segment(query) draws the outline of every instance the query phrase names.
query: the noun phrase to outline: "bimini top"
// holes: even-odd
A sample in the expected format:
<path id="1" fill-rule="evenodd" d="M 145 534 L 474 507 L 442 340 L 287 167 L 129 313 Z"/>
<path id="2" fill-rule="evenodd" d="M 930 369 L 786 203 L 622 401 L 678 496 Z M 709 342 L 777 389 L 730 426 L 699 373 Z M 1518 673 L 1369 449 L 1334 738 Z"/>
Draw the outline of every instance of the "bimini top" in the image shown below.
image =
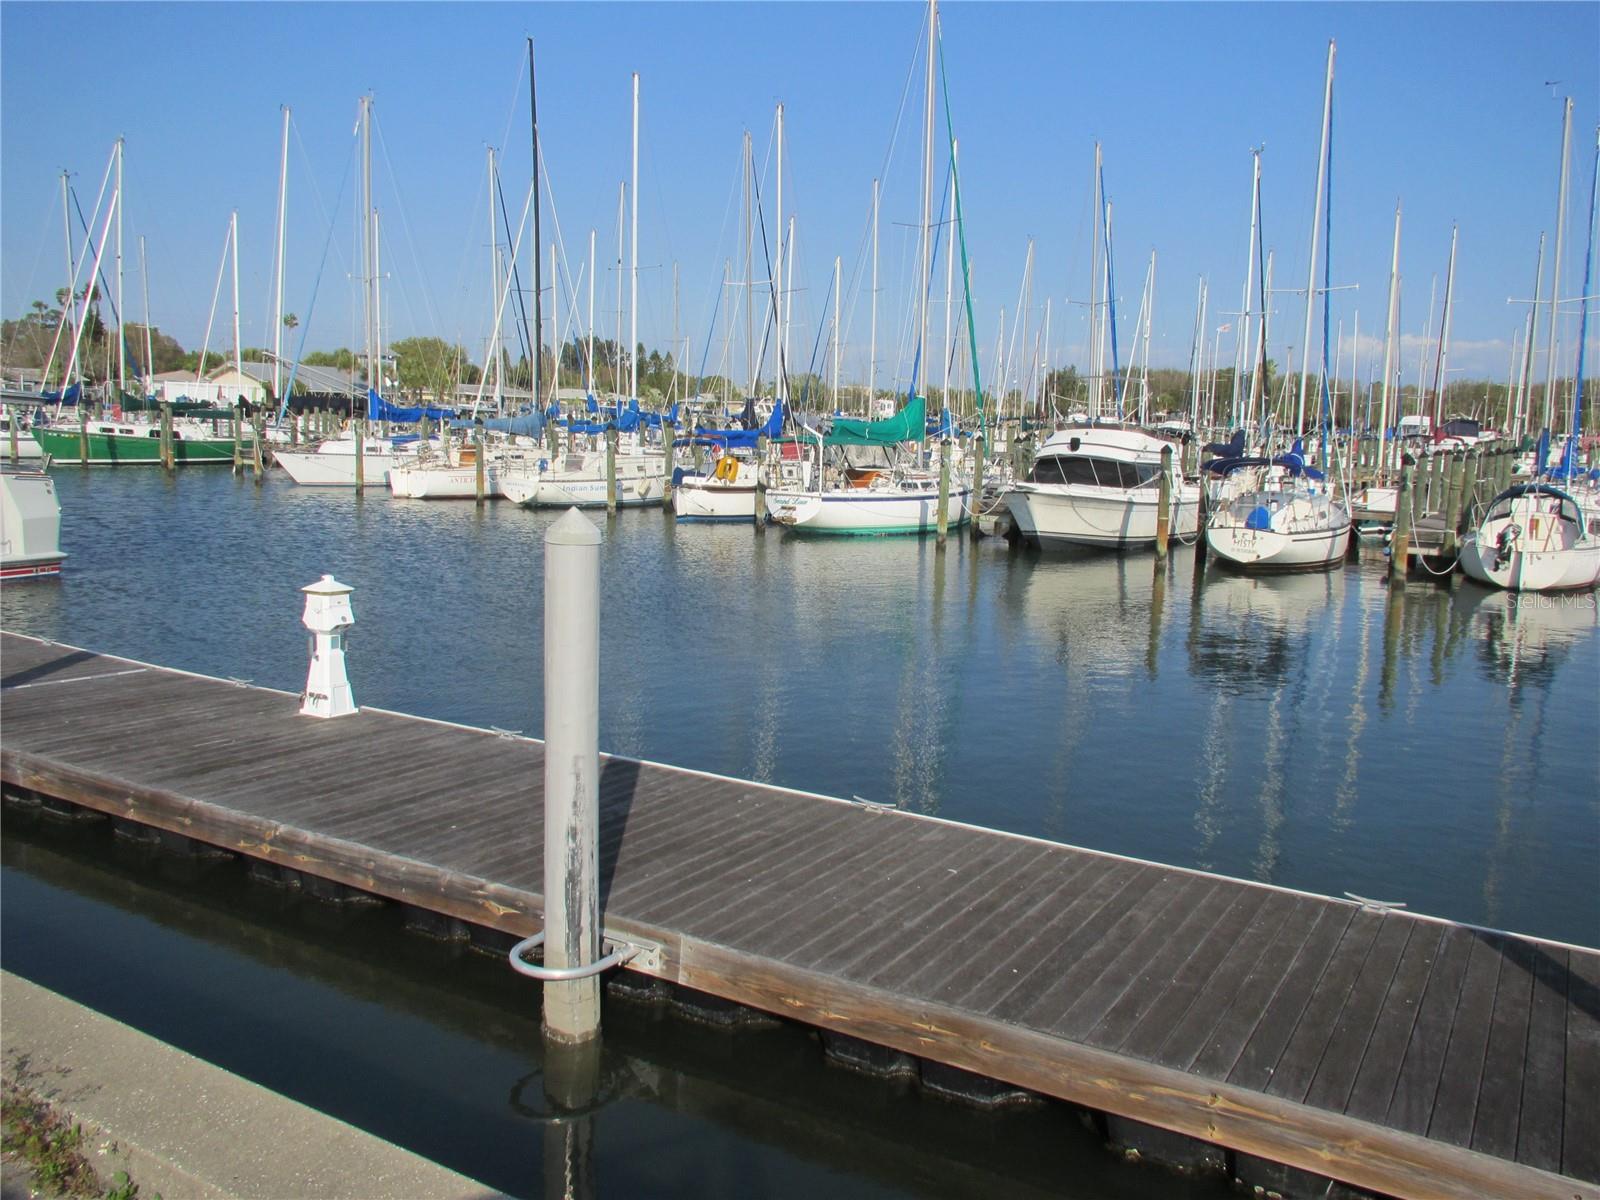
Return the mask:
<path id="1" fill-rule="evenodd" d="M 1298 439 L 1291 450 L 1274 458 L 1236 455 L 1214 458 L 1203 463 L 1201 470 L 1219 476 L 1226 476 L 1245 467 L 1276 466 L 1286 469 L 1293 478 L 1303 476 L 1314 481 L 1322 481 L 1325 477 L 1323 472 L 1309 466 L 1305 462 L 1301 443 Z"/>
<path id="2" fill-rule="evenodd" d="M 1494 497 L 1487 510 L 1492 516 L 1502 504 L 1508 505 L 1517 499 L 1530 496 L 1546 496 L 1557 500 L 1561 517 L 1576 524 L 1581 528 L 1583 524 L 1582 508 L 1573 497 L 1565 491 L 1550 484 L 1536 482 L 1514 485 Z"/>

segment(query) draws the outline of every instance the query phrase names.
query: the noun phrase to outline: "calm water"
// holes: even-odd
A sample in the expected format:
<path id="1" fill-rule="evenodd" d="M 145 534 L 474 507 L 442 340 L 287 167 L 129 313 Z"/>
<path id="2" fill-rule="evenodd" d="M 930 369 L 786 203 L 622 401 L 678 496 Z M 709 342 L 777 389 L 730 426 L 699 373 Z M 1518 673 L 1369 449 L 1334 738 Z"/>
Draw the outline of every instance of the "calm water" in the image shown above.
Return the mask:
<path id="1" fill-rule="evenodd" d="M 1066 558 L 1011 552 L 1002 543 L 892 539 L 813 540 L 740 526 L 676 525 L 652 510 L 604 518 L 601 749 L 837 795 L 857 795 L 973 823 L 1312 891 L 1404 901 L 1414 910 L 1591 945 L 1600 940 L 1600 634 L 1594 596 L 1515 599 L 1459 581 L 1452 589 L 1415 582 L 1391 598 L 1379 558 L 1324 575 L 1253 579 L 1211 568 L 1197 585 L 1188 551 L 1159 579 L 1150 556 Z M 57 471 L 68 565 L 60 582 L 5 590 L 5 628 L 298 692 L 307 662 L 298 588 L 328 571 L 355 588 L 350 671 L 359 703 L 537 735 L 541 731 L 542 533 L 555 516 L 499 504 L 405 502 L 294 488 L 279 476 L 260 487 L 220 471 Z"/>
<path id="2" fill-rule="evenodd" d="M 1255 580 L 1210 571 L 1197 583 L 1187 551 L 1160 575 L 1149 557 L 1040 558 L 994 542 L 816 541 L 740 527 L 676 526 L 653 511 L 603 521 L 602 749 L 823 792 L 862 796 L 948 817 L 1303 889 L 1404 901 L 1416 910 L 1593 945 L 1600 942 L 1600 639 L 1594 597 L 1520 602 L 1465 585 L 1387 591 L 1380 559 L 1321 576 Z M 3 870 L 5 967 L 503 1190 L 533 1196 L 566 1138 L 593 1144 L 592 1194 L 948 1196 L 1062 1192 L 1075 1196 L 1222 1195 L 1221 1187 L 1119 1166 L 1063 1107 L 991 1116 L 823 1066 L 813 1040 L 794 1027 L 730 1037 L 622 1004 L 608 1007 L 600 1106 L 577 1122 L 546 1119 L 535 989 L 495 960 L 402 934 L 393 908 L 341 913 L 246 883 L 238 863 L 203 870 L 127 846 L 103 829 L 71 830 L 7 817 Z M 60 582 L 5 588 L 5 628 L 298 692 L 307 657 L 297 588 L 328 571 L 356 588 L 350 671 L 360 703 L 537 734 L 541 728 L 541 535 L 554 516 L 509 508 L 370 499 L 234 480 L 226 471 L 57 473 L 68 567 Z"/>

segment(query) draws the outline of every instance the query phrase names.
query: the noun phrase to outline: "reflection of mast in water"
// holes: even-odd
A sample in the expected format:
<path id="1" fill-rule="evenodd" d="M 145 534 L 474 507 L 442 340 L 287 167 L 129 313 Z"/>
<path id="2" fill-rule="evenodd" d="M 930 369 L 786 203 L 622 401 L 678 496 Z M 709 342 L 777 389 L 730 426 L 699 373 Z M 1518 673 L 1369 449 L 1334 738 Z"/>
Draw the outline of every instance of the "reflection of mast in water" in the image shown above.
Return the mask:
<path id="1" fill-rule="evenodd" d="M 1538 771 L 1551 760 L 1545 753 L 1546 714 L 1555 671 L 1575 642 L 1595 635 L 1598 612 L 1594 595 L 1565 597 L 1525 596 L 1503 592 L 1482 594 L 1474 591 L 1462 601 L 1465 622 L 1482 618 L 1485 627 L 1480 647 L 1490 678 L 1506 682 L 1508 710 L 1497 792 L 1494 835 L 1484 873 L 1484 901 L 1487 920 L 1499 921 L 1503 880 L 1518 873 L 1510 857 L 1523 843 L 1514 830 L 1517 800 L 1541 796 L 1544 789 Z M 1529 696 L 1537 703 L 1526 750 L 1518 744 Z"/>
<path id="2" fill-rule="evenodd" d="M 1193 822 L 1200 838 L 1195 857 L 1195 866 L 1202 870 L 1211 870 L 1214 866 L 1211 851 L 1221 831 L 1219 812 L 1221 799 L 1226 793 L 1224 783 L 1227 777 L 1227 729 L 1231 698 L 1230 693 L 1219 692 L 1213 698 L 1201 749 L 1198 785 L 1199 801 Z"/>
<path id="3" fill-rule="evenodd" d="M 900 683 L 895 731 L 892 780 L 893 800 L 898 808 L 934 815 L 940 807 L 945 749 L 954 739 L 954 730 L 948 729 L 952 681 L 947 677 L 943 657 L 942 634 L 946 553 L 931 548 L 922 555 L 922 565 L 928 565 L 928 554 L 932 553 L 931 622 L 933 637 L 927 653 L 917 653 L 913 647 L 906 655 Z"/>
<path id="4" fill-rule="evenodd" d="M 1283 765 L 1285 741 L 1282 716 L 1285 683 L 1280 683 L 1270 703 L 1262 759 L 1262 782 L 1259 796 L 1262 824 L 1254 871 L 1255 878 L 1264 883 L 1272 883 L 1280 853 L 1278 832 L 1284 821 L 1284 774 Z"/>
<path id="5" fill-rule="evenodd" d="M 1369 673 L 1370 625 L 1363 610 L 1360 622 L 1360 643 L 1348 723 L 1348 736 L 1346 742 L 1344 776 L 1335 792 L 1335 803 L 1331 823 L 1336 831 L 1343 832 L 1349 828 L 1349 810 L 1356 797 L 1361 737 L 1367 722 L 1365 694 Z M 1358 596 L 1358 604 L 1365 608 L 1365 594 Z"/>

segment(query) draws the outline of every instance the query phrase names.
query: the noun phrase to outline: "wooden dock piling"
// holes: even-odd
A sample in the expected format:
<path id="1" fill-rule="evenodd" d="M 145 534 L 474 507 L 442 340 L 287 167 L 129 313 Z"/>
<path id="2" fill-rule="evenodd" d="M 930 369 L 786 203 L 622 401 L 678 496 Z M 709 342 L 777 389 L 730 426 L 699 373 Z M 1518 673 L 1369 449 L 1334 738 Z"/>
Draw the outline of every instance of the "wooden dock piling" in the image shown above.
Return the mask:
<path id="1" fill-rule="evenodd" d="M 1416 467 L 1408 463 L 1403 467 L 1397 487 L 1396 512 L 1390 547 L 1389 577 L 1392 585 L 1404 583 L 1409 564 L 1410 538 L 1414 515 L 1415 497 L 1414 489 Z"/>
<path id="2" fill-rule="evenodd" d="M 1171 445 L 1164 445 L 1161 450 L 1157 521 L 1156 529 L 1155 552 L 1158 561 L 1165 559 L 1167 555 L 1171 521 L 1173 452 Z"/>

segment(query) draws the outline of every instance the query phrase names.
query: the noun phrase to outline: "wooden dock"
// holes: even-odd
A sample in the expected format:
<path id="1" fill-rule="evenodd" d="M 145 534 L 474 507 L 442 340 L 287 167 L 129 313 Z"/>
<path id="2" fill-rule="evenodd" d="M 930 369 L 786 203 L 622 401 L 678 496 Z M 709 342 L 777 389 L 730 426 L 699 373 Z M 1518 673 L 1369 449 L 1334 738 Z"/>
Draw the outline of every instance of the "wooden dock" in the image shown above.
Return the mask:
<path id="1" fill-rule="evenodd" d="M 601 788 L 601 904 L 608 933 L 662 946 L 659 976 L 691 989 L 1263 1159 L 1397 1196 L 1600 1197 L 1600 951 L 1524 938 L 657 764 L 604 757 Z M 0 778 L 6 783 L 519 937 L 540 928 L 542 746 L 536 741 L 375 710 L 328 722 L 299 717 L 294 696 L 4 633 L 0 648 Z"/>

